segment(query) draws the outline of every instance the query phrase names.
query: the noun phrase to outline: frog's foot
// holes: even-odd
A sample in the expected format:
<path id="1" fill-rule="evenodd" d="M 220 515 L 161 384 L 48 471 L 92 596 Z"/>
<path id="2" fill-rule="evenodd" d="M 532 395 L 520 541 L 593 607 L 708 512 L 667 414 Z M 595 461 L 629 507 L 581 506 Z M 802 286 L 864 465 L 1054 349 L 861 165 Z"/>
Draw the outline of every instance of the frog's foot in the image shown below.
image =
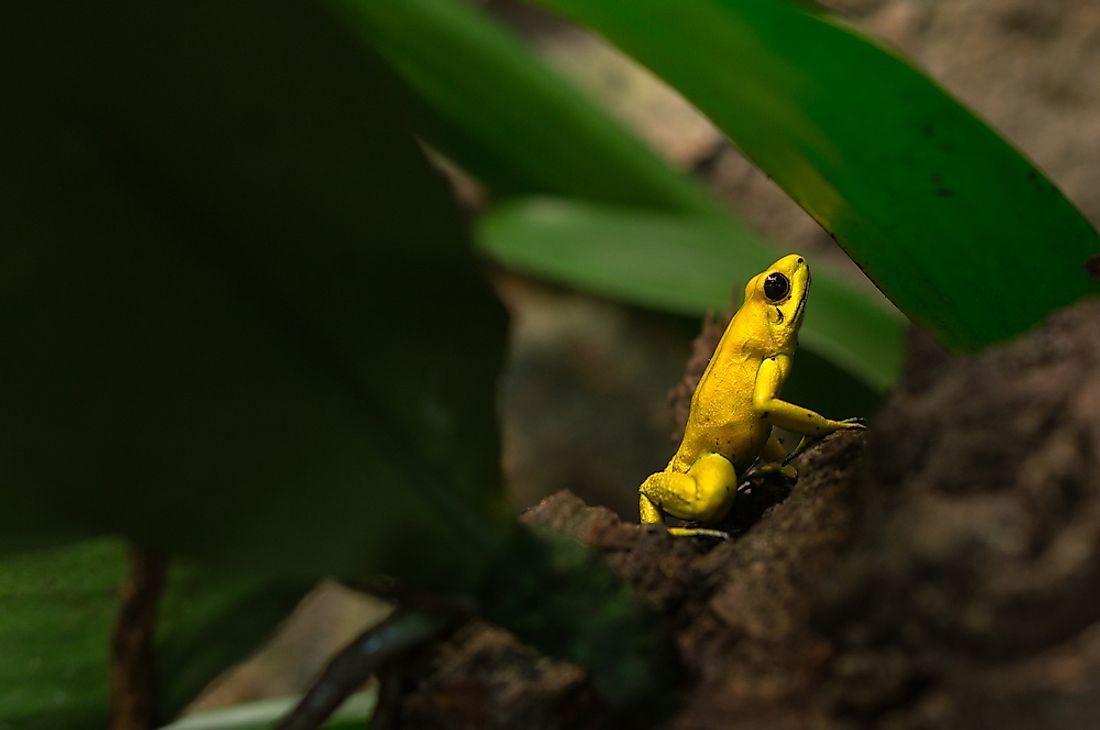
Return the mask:
<path id="1" fill-rule="evenodd" d="M 737 481 L 736 473 L 730 461 L 718 454 L 709 454 L 699 459 L 686 473 L 665 471 L 651 475 L 639 488 L 642 523 L 660 523 L 662 514 L 668 514 L 681 519 L 706 523 L 718 521 L 728 512 L 736 493 Z"/>
<path id="2" fill-rule="evenodd" d="M 693 537 L 706 537 L 724 540 L 728 540 L 731 538 L 730 534 L 724 531 L 713 529 L 701 528 L 669 527 L 668 532 L 672 536 Z"/>
<path id="3" fill-rule="evenodd" d="M 824 434 L 804 435 L 796 447 L 782 459 L 782 464 L 785 468 L 796 458 L 827 436 L 836 431 L 843 430 L 867 430 L 866 420 L 861 417 L 854 417 L 836 421 L 830 421 L 832 430 Z"/>
<path id="4" fill-rule="evenodd" d="M 774 462 L 761 464 L 754 469 L 753 472 L 764 474 L 777 473 L 788 479 L 793 480 L 797 478 L 798 472 L 796 468 L 786 463 L 785 459 L 783 463 Z"/>

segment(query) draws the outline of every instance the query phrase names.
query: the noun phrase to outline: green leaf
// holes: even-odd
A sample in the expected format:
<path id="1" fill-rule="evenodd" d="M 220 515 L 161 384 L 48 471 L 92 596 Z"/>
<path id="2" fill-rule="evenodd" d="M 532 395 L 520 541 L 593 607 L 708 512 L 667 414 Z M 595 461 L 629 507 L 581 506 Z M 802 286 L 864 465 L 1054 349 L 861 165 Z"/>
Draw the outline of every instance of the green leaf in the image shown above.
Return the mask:
<path id="1" fill-rule="evenodd" d="M 665 0 L 534 0 L 596 29 L 676 88 L 705 113 L 769 176 L 837 238 L 838 242 L 904 313 L 928 326 L 950 345 L 972 349 L 1023 331 L 1052 310 L 1100 289 L 1084 272 L 1085 259 L 1100 251 L 1100 238 L 1082 216 L 1038 170 L 972 114 L 897 55 L 818 12 L 784 0 L 698 0 L 688 3 Z"/>
<path id="2" fill-rule="evenodd" d="M 108 722 L 109 635 L 116 616 L 118 595 L 125 573 L 124 547 L 119 540 L 104 539 L 4 559 L 0 569 L 0 729 L 9 730 L 28 728 L 103 728 Z M 171 564 L 159 614 L 157 652 L 161 719 L 170 718 L 218 673 L 256 648 L 301 596 L 304 587 L 199 568 L 176 562 Z"/>
<path id="3" fill-rule="evenodd" d="M 346 11 L 349 23 L 390 65 L 415 94 L 418 102 L 412 106 L 414 124 L 429 142 L 487 184 L 499 196 L 518 194 L 550 194 L 658 209 L 714 214 L 723 210 L 705 189 L 657 157 L 636 137 L 539 60 L 515 38 L 478 11 L 454 0 L 331 0 Z"/>
<path id="4" fill-rule="evenodd" d="M 449 191 L 392 109 L 402 104 L 389 75 L 329 12 L 311 4 L 208 0 L 163 6 L 129 0 L 104 7 L 47 0 L 6 9 L 2 65 L 12 73 L 0 128 L 0 209 L 5 245 L 0 252 L 0 323 L 6 342 L 0 365 L 0 441 L 4 461 L 0 545 L 10 549 L 35 542 L 58 525 L 127 534 L 143 545 L 299 577 L 383 571 L 438 587 L 472 585 L 511 518 L 500 488 L 494 406 L 495 378 L 503 352 L 505 316 L 471 252 Z"/>
<path id="5" fill-rule="evenodd" d="M 479 13 L 451 0 L 409 0 L 405 2 L 345 1 L 353 24 L 384 57 L 418 96 L 415 120 L 427 139 L 490 185 L 496 194 L 548 193 L 602 203 L 627 204 L 632 208 L 696 214 L 695 218 L 721 218 L 730 222 L 699 223 L 708 237 L 723 242 L 684 258 L 679 239 L 660 241 L 643 231 L 650 244 L 636 256 L 624 248 L 628 241 L 582 235 L 571 243 L 593 247 L 580 258 L 618 262 L 585 272 L 547 251 L 519 251 L 523 245 L 539 245 L 522 234 L 497 259 L 521 270 L 638 303 L 695 314 L 708 309 L 723 310 L 735 280 L 712 281 L 708 295 L 689 304 L 660 295 L 668 289 L 662 275 L 667 266 L 686 261 L 699 266 L 686 274 L 687 278 L 729 273 L 723 266 L 732 263 L 733 272 L 757 271 L 775 258 L 775 250 L 731 215 L 711 216 L 718 209 L 709 194 L 658 160 L 625 130 L 535 59 L 525 48 Z M 898 325 L 882 322 L 881 308 L 870 304 L 869 323 L 862 322 L 858 304 L 843 313 L 851 318 L 843 324 L 851 337 L 866 323 L 872 332 L 867 346 L 851 349 L 848 342 L 817 341 L 813 344 L 880 390 L 892 382 L 900 356 L 900 336 L 895 332 L 886 335 L 885 351 L 864 355 L 884 329 L 898 330 Z M 644 278 L 658 290 L 657 297 L 647 297 L 637 289 Z M 724 265 L 717 268 L 699 258 L 713 252 Z M 647 274 L 635 279 L 637 266 L 648 267 Z"/>
<path id="6" fill-rule="evenodd" d="M 663 214 L 565 201 L 541 199 L 500 206 L 481 219 L 478 230 L 478 245 L 503 265 L 644 306 L 685 314 L 720 313 L 740 304 L 744 284 L 778 258 L 775 249 L 725 220 Z M 851 373 L 879 392 L 893 383 L 900 371 L 903 348 L 903 321 L 890 307 L 855 289 L 824 267 L 810 260 L 814 283 L 799 340 L 805 348 Z"/>

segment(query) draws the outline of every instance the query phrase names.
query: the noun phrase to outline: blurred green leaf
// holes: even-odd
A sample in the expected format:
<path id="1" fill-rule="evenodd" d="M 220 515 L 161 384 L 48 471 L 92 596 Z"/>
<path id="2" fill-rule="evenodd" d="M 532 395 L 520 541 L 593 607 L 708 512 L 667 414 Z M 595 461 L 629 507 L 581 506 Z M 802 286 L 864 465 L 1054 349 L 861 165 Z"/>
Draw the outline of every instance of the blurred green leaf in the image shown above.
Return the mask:
<path id="1" fill-rule="evenodd" d="M 456 0 L 331 0 L 346 11 L 349 22 L 415 93 L 414 123 L 429 142 L 487 184 L 496 195 L 543 193 L 665 210 L 719 213 L 722 207 L 699 185 L 658 158 L 630 132 L 541 62 L 533 53 L 482 13 Z"/>
<path id="2" fill-rule="evenodd" d="M 478 245 L 495 259 L 516 270 L 537 274 L 641 305 L 686 314 L 721 313 L 740 304 L 744 284 L 778 258 L 775 249 L 723 219 L 672 215 L 559 200 L 537 199 L 499 206 L 481 219 L 478 230 Z M 800 338 L 804 348 L 850 372 L 879 392 L 894 382 L 900 370 L 903 347 L 903 320 L 888 305 L 856 290 L 824 266 L 810 261 L 814 282 Z"/>
<path id="3" fill-rule="evenodd" d="M 0 729 L 15 730 L 26 728 L 104 728 L 108 721 L 109 637 L 117 609 L 117 597 L 125 575 L 124 547 L 119 540 L 105 539 L 7 558 L 0 564 L 0 712 Z M 161 718 L 170 718 L 217 674 L 256 648 L 301 596 L 304 587 L 200 569 L 178 562 L 171 565 L 159 615 L 157 646 Z"/>
<path id="4" fill-rule="evenodd" d="M 0 362 L 1 544 L 9 549 L 37 541 L 38 531 L 62 525 L 127 534 L 143 545 L 299 576 L 383 571 L 438 587 L 473 585 L 511 516 L 500 490 L 494 406 L 495 378 L 503 352 L 505 316 L 469 249 L 450 193 L 391 110 L 402 104 L 388 74 L 327 10 L 310 4 L 207 0 L 164 6 L 130 0 L 103 6 L 46 0 L 5 10 L 6 114 L 0 122 L 0 207 L 5 245 L 0 252 L 0 322 L 7 348 Z"/>
<path id="5" fill-rule="evenodd" d="M 679 312 L 722 311 L 737 278 L 720 281 L 722 275 L 758 271 L 776 257 L 775 249 L 728 213 L 715 216 L 717 205 L 707 192 L 661 162 L 628 132 L 568 85 L 515 40 L 480 13 L 452 0 L 409 0 L 401 2 L 344 1 L 354 25 L 417 94 L 416 123 L 430 141 L 490 185 L 496 194 L 546 193 L 600 203 L 627 204 L 645 217 L 647 210 L 695 214 L 710 245 L 685 255 L 682 247 L 694 244 L 643 232 L 644 243 L 633 236 L 641 226 L 628 222 L 625 210 L 610 225 L 627 224 L 631 236 L 592 236 L 592 220 L 562 234 L 579 236 L 568 249 L 579 257 L 571 262 L 564 259 L 566 249 L 520 250 L 538 244 L 545 231 L 521 232 L 520 228 L 546 224 L 539 216 L 509 216 L 509 238 L 507 255 L 490 243 L 501 262 L 524 271 L 622 299 Z M 850 335 L 847 341 L 832 342 L 819 338 L 814 328 L 806 335 L 815 347 L 880 390 L 892 383 L 900 358 L 899 325 L 883 321 L 880 306 L 863 309 L 853 303 L 825 330 Z M 710 292 L 687 305 L 668 293 L 667 266 L 678 272 L 688 264 L 683 285 L 691 289 L 693 278 L 710 277 Z M 870 329 L 869 341 L 850 342 L 864 324 Z M 837 285 L 832 287 L 841 299 L 859 300 Z M 598 261 L 606 265 L 582 272 L 581 268 Z M 705 260 L 707 255 L 716 255 L 721 267 Z M 648 296 L 639 289 L 649 286 L 658 296 Z M 879 353 L 867 352 L 878 344 L 885 348 Z"/>
<path id="6" fill-rule="evenodd" d="M 824 226 L 902 311 L 931 328 L 953 347 L 974 348 L 1019 333 L 1050 312 L 1100 288 L 1084 271 L 1085 258 L 1100 251 L 1100 236 L 1039 171 L 973 115 L 898 56 L 814 10 L 782 0 L 698 0 L 688 3 L 667 0 L 534 0 L 594 28 L 671 84 L 715 121 L 754 162 Z"/>

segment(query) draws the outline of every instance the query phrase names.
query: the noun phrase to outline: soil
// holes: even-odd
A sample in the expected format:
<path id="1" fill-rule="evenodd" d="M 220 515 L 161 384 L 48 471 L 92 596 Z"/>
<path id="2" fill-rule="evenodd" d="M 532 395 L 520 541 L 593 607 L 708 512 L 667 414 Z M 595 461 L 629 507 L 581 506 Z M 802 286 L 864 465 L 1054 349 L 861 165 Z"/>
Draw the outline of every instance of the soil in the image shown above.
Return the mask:
<path id="1" fill-rule="evenodd" d="M 800 475 L 793 486 L 757 477 L 735 504 L 730 541 L 672 538 L 661 530 L 623 522 L 606 508 L 590 506 L 566 491 L 553 495 L 524 514 L 526 523 L 558 531 L 593 547 L 632 586 L 672 633 L 688 676 L 666 728 L 1095 728 L 1100 717 L 1100 336 L 1100 301 L 1092 300 L 1060 313 L 1030 334 L 972 357 L 946 355 L 927 337 L 914 335 L 908 372 L 864 433 L 835 433 L 796 460 Z M 403 699 L 402 726 L 422 728 L 610 728 L 580 668 L 542 656 L 495 627 L 473 623 L 433 655 L 431 672 Z"/>

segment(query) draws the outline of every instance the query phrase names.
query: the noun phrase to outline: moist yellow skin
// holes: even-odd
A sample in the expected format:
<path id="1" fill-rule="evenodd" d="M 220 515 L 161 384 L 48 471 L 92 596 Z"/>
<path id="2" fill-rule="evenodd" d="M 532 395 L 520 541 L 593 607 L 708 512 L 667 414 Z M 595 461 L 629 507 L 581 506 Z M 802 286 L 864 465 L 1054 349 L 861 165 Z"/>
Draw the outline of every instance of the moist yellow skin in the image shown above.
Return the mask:
<path id="1" fill-rule="evenodd" d="M 793 476 L 793 468 L 780 465 L 787 453 L 771 430 L 775 426 L 816 438 L 837 430 L 864 428 L 857 419 L 834 420 L 778 398 L 789 374 L 811 282 L 808 266 L 802 256 L 793 253 L 780 259 L 747 283 L 744 302 L 731 320 L 694 393 L 682 442 L 664 471 L 651 475 L 639 486 L 641 523 L 662 523 L 664 515 L 710 524 L 724 518 L 733 502 L 739 475 L 759 459 L 767 469 L 781 469 Z M 672 534 L 725 536 L 720 531 L 695 528 L 670 528 Z M 788 290 L 780 297 L 773 296 L 782 290 L 785 277 Z"/>

